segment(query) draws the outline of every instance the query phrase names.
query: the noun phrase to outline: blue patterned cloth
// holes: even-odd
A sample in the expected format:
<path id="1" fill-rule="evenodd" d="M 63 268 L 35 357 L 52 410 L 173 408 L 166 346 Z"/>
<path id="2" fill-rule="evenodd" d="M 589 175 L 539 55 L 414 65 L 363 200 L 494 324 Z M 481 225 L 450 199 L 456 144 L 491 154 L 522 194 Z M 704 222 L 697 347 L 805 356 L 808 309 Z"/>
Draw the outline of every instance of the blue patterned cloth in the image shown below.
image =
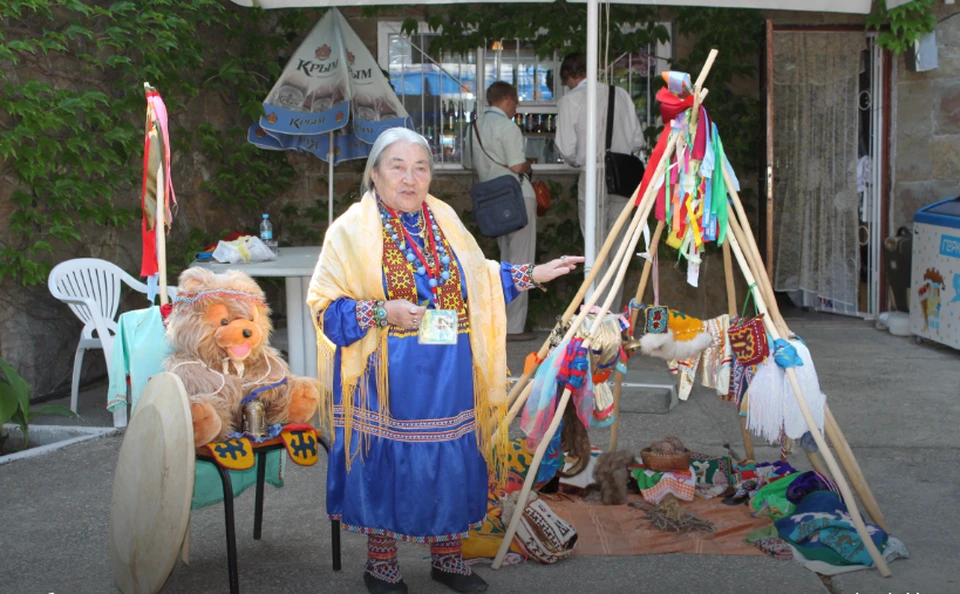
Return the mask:
<path id="1" fill-rule="evenodd" d="M 346 530 L 424 543 L 442 542 L 465 537 L 469 529 L 483 521 L 487 506 L 488 476 L 486 464 L 478 449 L 474 421 L 473 364 L 468 332 L 461 331 L 455 345 L 420 345 L 417 336 L 388 336 L 390 415 L 384 437 L 368 436 L 369 447 L 360 455 L 361 431 L 376 431 L 360 409 L 355 407 L 351 456 L 355 456 L 348 472 L 344 447 L 340 349 L 360 340 L 367 330 L 357 324 L 356 301 L 340 297 L 323 312 L 324 334 L 338 346 L 334 362 L 334 414 L 335 436 L 328 467 L 327 509 L 331 519 L 339 519 Z M 521 293 L 514 284 L 512 264 L 501 264 L 501 279 L 507 303 Z M 424 276 L 416 276 L 418 302 L 432 301 L 433 296 Z M 366 408 L 371 411 L 378 410 L 375 377 L 368 378 L 370 401 Z M 466 299 L 465 286 L 459 288 Z"/>
<path id="2" fill-rule="evenodd" d="M 838 495 L 831 491 L 816 491 L 805 496 L 792 515 L 777 521 L 775 525 L 781 538 L 785 539 L 798 548 L 806 558 L 824 560 L 835 565 L 856 564 L 872 566 L 873 562 L 853 524 L 847 508 Z M 878 549 L 882 551 L 887 543 L 887 534 L 880 528 L 871 524 L 866 524 L 867 530 Z"/>

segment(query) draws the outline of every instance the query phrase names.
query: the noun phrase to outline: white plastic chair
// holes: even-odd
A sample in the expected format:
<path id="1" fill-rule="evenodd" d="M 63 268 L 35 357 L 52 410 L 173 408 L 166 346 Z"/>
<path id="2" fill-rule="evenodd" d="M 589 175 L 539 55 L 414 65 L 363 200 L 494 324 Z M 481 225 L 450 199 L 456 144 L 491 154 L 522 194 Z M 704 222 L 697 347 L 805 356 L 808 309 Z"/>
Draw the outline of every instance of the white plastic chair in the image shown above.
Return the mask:
<path id="1" fill-rule="evenodd" d="M 59 300 L 68 304 L 72 311 L 84 324 L 76 352 L 72 379 L 70 409 L 77 412 L 79 386 L 84 352 L 88 349 L 102 348 L 109 373 L 112 356 L 113 337 L 117 330 L 116 318 L 120 302 L 121 282 L 145 295 L 148 287 L 111 262 L 93 258 L 80 258 L 62 262 L 52 269 L 48 278 L 48 286 L 52 295 Z M 114 412 L 114 427 L 126 427 L 127 411 L 125 407 Z M 177 293 L 176 286 L 168 286 L 168 295 L 172 297 Z"/>

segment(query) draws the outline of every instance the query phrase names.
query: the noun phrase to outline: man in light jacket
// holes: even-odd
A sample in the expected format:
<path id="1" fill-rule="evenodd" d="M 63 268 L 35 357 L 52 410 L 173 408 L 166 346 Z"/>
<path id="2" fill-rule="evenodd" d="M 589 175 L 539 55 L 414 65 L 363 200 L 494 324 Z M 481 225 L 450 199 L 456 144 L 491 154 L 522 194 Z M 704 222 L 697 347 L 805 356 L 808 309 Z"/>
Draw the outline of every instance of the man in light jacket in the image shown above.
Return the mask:
<path id="1" fill-rule="evenodd" d="M 497 238 L 501 253 L 500 260 L 514 264 L 534 263 L 536 254 L 536 196 L 529 177 L 532 168 L 525 156 L 522 131 L 513 121 L 518 104 L 518 94 L 515 86 L 503 81 L 496 81 L 487 89 L 486 96 L 488 106 L 476 121 L 479 134 L 475 134 L 472 125 L 464 149 L 463 164 L 466 168 L 476 170 L 481 183 L 506 175 L 518 176 L 520 180 L 528 221 L 525 227 Z M 534 340 L 535 334 L 525 332 L 528 305 L 528 295 L 525 291 L 507 305 L 507 341 Z"/>
<path id="2" fill-rule="evenodd" d="M 597 82 L 597 120 L 591 123 L 587 121 L 586 95 L 586 56 L 580 52 L 564 56 L 560 69 L 560 81 L 571 90 L 559 100 L 556 139 L 556 146 L 568 164 L 581 169 L 578 184 L 578 209 L 581 231 L 585 234 L 585 184 L 586 138 L 591 129 L 597 136 L 597 225 L 596 236 L 599 243 L 606 239 L 629 197 L 606 194 L 605 182 L 599 168 L 603 161 L 605 150 L 609 87 L 605 84 Z M 643 130 L 637 116 L 633 102 L 628 92 L 620 87 L 613 87 L 615 94 L 613 133 L 610 148 L 612 152 L 627 154 L 633 153 L 644 146 Z M 621 285 L 610 311 L 620 310 L 623 291 Z M 607 265 L 603 265 L 599 279 L 606 273 Z M 615 246 L 623 239 L 624 233 L 622 229 Z"/>

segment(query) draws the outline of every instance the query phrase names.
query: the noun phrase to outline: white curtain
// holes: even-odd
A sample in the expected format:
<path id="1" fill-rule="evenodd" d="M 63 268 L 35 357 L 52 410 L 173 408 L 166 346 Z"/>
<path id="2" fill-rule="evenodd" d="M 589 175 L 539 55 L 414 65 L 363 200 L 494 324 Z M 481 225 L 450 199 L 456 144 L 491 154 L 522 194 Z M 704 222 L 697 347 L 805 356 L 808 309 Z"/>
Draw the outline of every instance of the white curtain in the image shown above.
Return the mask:
<path id="1" fill-rule="evenodd" d="M 852 315 L 858 312 L 858 195 L 857 191 L 858 79 L 865 36 L 861 33 L 817 32 L 777 32 L 774 39 L 774 162 L 775 290 L 787 292 L 796 305 Z"/>

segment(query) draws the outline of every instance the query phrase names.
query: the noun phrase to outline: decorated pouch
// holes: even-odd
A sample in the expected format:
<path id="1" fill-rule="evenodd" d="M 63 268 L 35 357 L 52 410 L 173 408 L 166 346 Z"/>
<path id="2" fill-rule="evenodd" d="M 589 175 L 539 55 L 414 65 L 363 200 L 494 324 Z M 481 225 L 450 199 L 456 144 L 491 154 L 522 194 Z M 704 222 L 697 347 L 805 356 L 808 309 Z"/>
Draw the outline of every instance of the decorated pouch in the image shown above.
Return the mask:
<path id="1" fill-rule="evenodd" d="M 648 306 L 644 309 L 645 319 L 645 326 L 644 330 L 645 334 L 664 334 L 668 332 L 668 308 L 659 304 L 658 260 L 654 255 L 652 267 L 652 279 L 654 291 L 654 305 Z"/>
<path id="2" fill-rule="evenodd" d="M 741 316 L 735 320 L 728 330 L 731 348 L 739 363 L 745 366 L 753 366 L 762 362 L 769 354 L 769 346 L 766 331 L 763 324 L 763 314 L 759 314 L 749 320 L 745 316 L 748 302 L 754 297 L 752 291 L 748 291 L 748 295 Z"/>

